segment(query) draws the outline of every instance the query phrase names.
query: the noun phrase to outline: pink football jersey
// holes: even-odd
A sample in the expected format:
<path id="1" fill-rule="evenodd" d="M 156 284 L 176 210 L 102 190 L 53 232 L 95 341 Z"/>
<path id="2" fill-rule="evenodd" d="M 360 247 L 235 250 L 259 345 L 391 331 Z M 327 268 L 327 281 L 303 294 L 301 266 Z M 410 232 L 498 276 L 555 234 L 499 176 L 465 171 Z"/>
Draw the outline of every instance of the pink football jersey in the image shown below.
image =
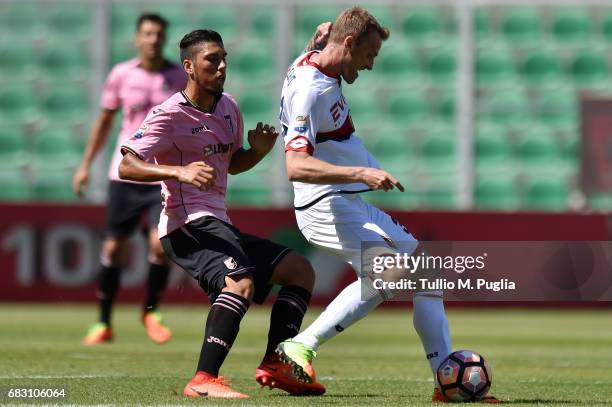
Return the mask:
<path id="1" fill-rule="evenodd" d="M 179 92 L 160 105 L 153 108 L 138 131 L 125 141 L 122 147 L 122 152 L 130 151 L 146 162 L 152 159 L 159 165 L 184 166 L 192 162 L 203 161 L 216 170 L 216 180 L 214 185 L 209 191 L 202 191 L 194 186 L 173 180 L 166 180 L 161 183 L 162 187 L 163 208 L 158 229 L 160 238 L 185 224 L 203 216 L 214 216 L 226 222 L 230 222 L 226 212 L 225 198 L 227 183 L 228 168 L 233 154 L 242 147 L 243 125 L 241 114 L 237 104 L 229 94 L 222 93 L 211 113 L 202 111 L 190 103 L 183 93 Z"/>
<path id="2" fill-rule="evenodd" d="M 101 105 L 102 109 L 114 110 L 121 109 L 123 113 L 123 119 L 108 174 L 111 180 L 120 180 L 118 174 L 118 167 L 122 157 L 120 147 L 124 141 L 136 132 L 151 108 L 161 103 L 185 87 L 187 78 L 182 66 L 170 63 L 160 71 L 148 71 L 140 67 L 140 62 L 138 57 L 116 65 L 111 71 L 105 83 L 101 98 Z"/>

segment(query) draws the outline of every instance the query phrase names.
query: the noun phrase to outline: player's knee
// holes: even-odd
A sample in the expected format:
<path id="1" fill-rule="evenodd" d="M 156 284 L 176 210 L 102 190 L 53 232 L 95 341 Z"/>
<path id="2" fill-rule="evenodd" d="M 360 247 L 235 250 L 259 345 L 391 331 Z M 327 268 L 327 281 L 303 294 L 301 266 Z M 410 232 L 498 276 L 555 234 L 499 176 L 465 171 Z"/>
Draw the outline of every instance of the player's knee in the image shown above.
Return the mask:
<path id="1" fill-rule="evenodd" d="M 286 255 L 278 266 L 276 272 L 276 282 L 282 285 L 293 285 L 302 287 L 312 292 L 315 280 L 315 273 L 310 261 L 303 256 L 293 251 L 292 251 Z"/>
<path id="2" fill-rule="evenodd" d="M 149 250 L 148 259 L 150 263 L 160 265 L 167 265 L 167 259 L 160 242 L 155 245 L 150 245 Z"/>
<path id="3" fill-rule="evenodd" d="M 229 292 L 243 297 L 250 301 L 251 301 L 255 289 L 254 284 L 253 277 L 249 274 L 247 275 L 231 277 L 225 277 L 225 281 L 226 287 L 222 290 L 225 292 Z"/>
<path id="4" fill-rule="evenodd" d="M 127 246 L 127 242 L 125 239 L 121 239 L 107 238 L 103 243 L 101 251 L 101 262 L 104 266 L 109 267 L 121 267 L 125 261 L 125 257 Z"/>

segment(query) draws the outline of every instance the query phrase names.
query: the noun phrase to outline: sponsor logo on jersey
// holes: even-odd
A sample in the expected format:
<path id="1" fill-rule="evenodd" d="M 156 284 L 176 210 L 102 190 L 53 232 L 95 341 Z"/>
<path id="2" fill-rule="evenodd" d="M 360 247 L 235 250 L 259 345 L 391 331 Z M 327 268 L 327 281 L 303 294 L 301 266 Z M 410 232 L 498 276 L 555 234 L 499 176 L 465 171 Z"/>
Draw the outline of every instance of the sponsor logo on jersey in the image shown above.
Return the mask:
<path id="1" fill-rule="evenodd" d="M 237 263 L 233 257 L 228 257 L 228 258 L 224 260 L 224 264 L 229 270 L 233 270 L 237 268 L 238 264 Z"/>
<path id="2" fill-rule="evenodd" d="M 205 157 L 208 157 L 212 155 L 219 154 L 226 154 L 231 152 L 233 148 L 233 141 L 232 143 L 224 144 L 220 143 L 208 145 L 203 148 L 203 153 Z"/>
<path id="3" fill-rule="evenodd" d="M 294 128 L 295 131 L 299 133 L 303 133 L 307 131 L 307 127 L 305 126 L 298 126 Z"/>
<path id="4" fill-rule="evenodd" d="M 137 139 L 141 139 L 144 135 L 144 131 L 141 130 L 141 131 L 136 132 L 133 136 L 133 138 Z"/>
<path id="5" fill-rule="evenodd" d="M 333 104 L 330 109 L 330 112 L 332 116 L 332 119 L 336 122 L 341 118 L 342 114 L 345 110 L 346 105 L 346 101 L 343 95 L 342 95 L 340 99 Z"/>
<path id="6" fill-rule="evenodd" d="M 209 127 L 205 125 L 201 125 L 203 126 L 193 128 L 191 129 L 191 133 L 192 135 L 198 133 L 199 133 L 205 130 L 209 130 Z"/>

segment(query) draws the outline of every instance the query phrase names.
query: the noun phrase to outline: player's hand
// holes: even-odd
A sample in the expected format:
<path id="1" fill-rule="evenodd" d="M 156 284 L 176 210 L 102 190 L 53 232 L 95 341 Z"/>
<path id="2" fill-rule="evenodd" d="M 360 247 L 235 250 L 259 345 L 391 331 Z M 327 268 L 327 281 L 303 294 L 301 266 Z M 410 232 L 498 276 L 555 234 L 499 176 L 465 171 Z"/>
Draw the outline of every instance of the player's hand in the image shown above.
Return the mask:
<path id="1" fill-rule="evenodd" d="M 251 149 L 255 150 L 259 155 L 265 155 L 272 149 L 279 134 L 274 127 L 267 124 L 263 124 L 259 121 L 255 129 L 248 131 L 248 141 L 250 145 Z"/>
<path id="2" fill-rule="evenodd" d="M 84 193 L 84 186 L 88 183 L 89 177 L 89 168 L 82 165 L 78 167 L 73 176 L 72 184 L 73 190 L 78 197 L 83 197 Z"/>
<path id="3" fill-rule="evenodd" d="M 320 50 L 324 48 L 327 44 L 332 27 L 332 22 L 325 22 L 318 25 L 314 35 L 314 49 Z"/>
<path id="4" fill-rule="evenodd" d="M 383 170 L 375 168 L 364 168 L 361 175 L 362 181 L 371 188 L 375 190 L 381 190 L 388 191 L 397 188 L 402 192 L 404 192 L 404 188 L 398 180 L 394 178 L 391 174 Z"/>
<path id="5" fill-rule="evenodd" d="M 178 171 L 177 180 L 180 182 L 192 185 L 203 191 L 210 189 L 214 184 L 216 177 L 215 169 L 201 161 L 197 162 L 193 162 L 185 166 L 179 167 Z"/>

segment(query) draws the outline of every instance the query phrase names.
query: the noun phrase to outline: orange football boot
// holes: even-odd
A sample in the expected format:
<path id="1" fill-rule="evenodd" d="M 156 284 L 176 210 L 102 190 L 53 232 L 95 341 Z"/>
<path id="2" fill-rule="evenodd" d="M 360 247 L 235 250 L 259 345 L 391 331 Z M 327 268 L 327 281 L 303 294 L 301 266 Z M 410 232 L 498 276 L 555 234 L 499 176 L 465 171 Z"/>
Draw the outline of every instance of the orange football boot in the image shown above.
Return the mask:
<path id="1" fill-rule="evenodd" d="M 232 389 L 228 380 L 221 376 L 214 376 L 205 372 L 200 371 L 192 378 L 184 388 L 183 395 L 189 397 L 204 397 L 217 398 L 240 399 L 249 398 L 249 396 Z"/>
<path id="2" fill-rule="evenodd" d="M 148 335 L 151 340 L 156 343 L 161 344 L 168 342 L 172 336 L 171 331 L 163 323 L 161 315 L 158 311 L 148 311 L 143 316 L 143 323 L 146 329 Z"/>
<path id="3" fill-rule="evenodd" d="M 282 362 L 278 355 L 274 354 L 265 358 L 255 372 L 255 380 L 263 386 L 267 386 L 271 389 L 276 388 L 283 390 L 292 395 L 297 396 L 316 396 L 324 394 L 326 390 L 323 385 L 315 381 L 311 383 L 306 383 L 299 380 L 294 376 L 294 369 L 291 364 Z"/>
<path id="4" fill-rule="evenodd" d="M 111 328 L 107 323 L 98 322 L 91 325 L 85 337 L 82 341 L 83 344 L 90 346 L 105 343 L 111 342 L 113 339 L 113 333 Z"/>

